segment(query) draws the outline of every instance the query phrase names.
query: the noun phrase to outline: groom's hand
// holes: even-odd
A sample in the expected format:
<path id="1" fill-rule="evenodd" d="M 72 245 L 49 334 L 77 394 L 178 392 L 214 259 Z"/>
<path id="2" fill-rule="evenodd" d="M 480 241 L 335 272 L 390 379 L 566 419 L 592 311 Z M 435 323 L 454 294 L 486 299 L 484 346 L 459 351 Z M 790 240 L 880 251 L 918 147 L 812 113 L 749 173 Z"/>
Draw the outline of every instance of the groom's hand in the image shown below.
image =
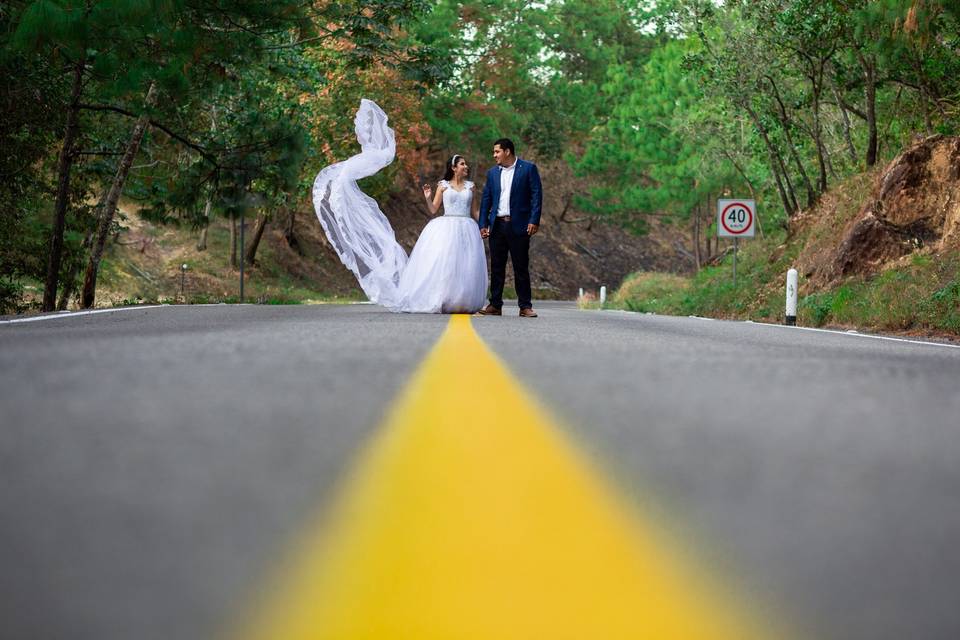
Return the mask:
<path id="1" fill-rule="evenodd" d="M 536 234 L 538 232 L 539 226 L 540 225 L 534 224 L 528 224 L 527 229 L 528 236 L 532 236 Z"/>
<path id="2" fill-rule="evenodd" d="M 480 229 L 480 232 L 481 238 L 488 238 L 490 235 L 490 231 L 488 227 L 484 227 Z"/>

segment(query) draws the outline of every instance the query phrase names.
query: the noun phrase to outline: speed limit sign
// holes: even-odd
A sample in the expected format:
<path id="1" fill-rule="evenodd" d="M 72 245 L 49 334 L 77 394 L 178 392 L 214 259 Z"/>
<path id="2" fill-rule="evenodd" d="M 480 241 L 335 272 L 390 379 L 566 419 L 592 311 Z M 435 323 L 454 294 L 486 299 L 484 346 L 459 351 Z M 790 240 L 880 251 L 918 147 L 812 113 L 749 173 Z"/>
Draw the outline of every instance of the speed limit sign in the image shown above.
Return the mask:
<path id="1" fill-rule="evenodd" d="M 751 199 L 741 199 L 737 200 L 721 199 L 718 202 L 718 220 L 717 225 L 718 237 L 753 237 L 754 233 L 756 217 L 756 210 L 755 201 Z"/>

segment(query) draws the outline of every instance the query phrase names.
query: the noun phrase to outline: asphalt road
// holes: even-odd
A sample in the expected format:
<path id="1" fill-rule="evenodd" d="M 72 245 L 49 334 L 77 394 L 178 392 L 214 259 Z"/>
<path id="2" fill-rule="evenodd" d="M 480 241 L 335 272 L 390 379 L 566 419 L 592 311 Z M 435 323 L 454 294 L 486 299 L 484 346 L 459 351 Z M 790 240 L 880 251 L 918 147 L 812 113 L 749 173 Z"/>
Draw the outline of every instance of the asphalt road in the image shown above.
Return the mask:
<path id="1" fill-rule="evenodd" d="M 0 639 L 210 638 L 244 605 L 276 555 L 329 499 L 357 450 L 377 427 L 383 413 L 447 325 L 444 316 L 395 315 L 369 305 L 296 307 L 224 306 L 137 309 L 0 326 Z M 806 636 L 829 638 L 958 638 L 960 629 L 960 348 L 772 326 L 609 312 L 584 312 L 563 304 L 544 304 L 536 321 L 514 317 L 473 319 L 477 332 L 643 514 L 657 514 L 737 591 Z M 478 386 L 476 410 L 496 414 L 496 399 L 484 396 L 482 381 L 450 381 Z"/>

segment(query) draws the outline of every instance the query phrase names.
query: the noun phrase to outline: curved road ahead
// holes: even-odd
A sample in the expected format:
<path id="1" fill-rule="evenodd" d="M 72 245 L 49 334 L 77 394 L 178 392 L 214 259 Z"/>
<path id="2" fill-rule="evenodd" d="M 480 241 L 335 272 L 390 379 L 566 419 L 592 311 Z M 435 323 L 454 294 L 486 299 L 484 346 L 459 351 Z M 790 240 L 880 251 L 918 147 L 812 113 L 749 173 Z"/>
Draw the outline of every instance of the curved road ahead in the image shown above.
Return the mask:
<path id="1" fill-rule="evenodd" d="M 281 307 L 221 306 L 140 308 L 0 325 L 0 639 L 197 639 L 215 637 L 234 625 L 290 544 L 328 507 L 357 458 L 450 323 L 448 316 L 396 315 L 370 305 Z M 845 639 L 960 638 L 960 348 L 746 323 L 579 310 L 559 302 L 538 306 L 541 318 L 471 318 L 476 334 L 523 384 L 531 398 L 638 517 L 655 521 L 719 583 L 797 636 Z M 430 388 L 441 399 L 452 385 L 469 389 L 469 401 L 456 409 L 498 423 L 497 398 L 484 378 L 467 367 Z"/>

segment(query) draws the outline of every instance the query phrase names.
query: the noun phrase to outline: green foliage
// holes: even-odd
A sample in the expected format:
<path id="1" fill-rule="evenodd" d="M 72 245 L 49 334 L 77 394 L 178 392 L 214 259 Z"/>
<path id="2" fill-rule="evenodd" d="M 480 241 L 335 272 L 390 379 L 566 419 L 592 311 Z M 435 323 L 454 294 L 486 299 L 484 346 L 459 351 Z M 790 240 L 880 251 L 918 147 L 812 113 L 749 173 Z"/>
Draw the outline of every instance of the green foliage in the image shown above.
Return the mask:
<path id="1" fill-rule="evenodd" d="M 672 274 L 652 273 L 641 273 L 629 275 L 611 298 L 612 306 L 621 306 L 629 311 L 658 313 L 663 314 L 680 307 L 689 288 L 690 284 L 689 279 Z"/>
<path id="2" fill-rule="evenodd" d="M 0 112 L 0 206 L 13 214 L 0 220 L 0 280 L 10 285 L 1 287 L 0 306 L 17 306 L 24 277 L 43 281 L 58 156 L 69 116 L 77 121 L 78 139 L 69 159 L 70 175 L 67 223 L 60 285 L 73 283 L 86 259 L 85 239 L 97 224 L 91 205 L 103 199 L 137 118 L 145 114 L 151 123 L 123 188 L 126 197 L 138 203 L 144 216 L 156 222 L 202 225 L 206 201 L 212 202 L 214 214 L 236 215 L 240 209 L 278 207 L 300 188 L 308 151 L 319 143 L 310 139 L 298 109 L 302 92 L 323 90 L 324 78 L 308 61 L 308 52 L 334 41 L 353 44 L 337 53 L 344 63 L 361 67 L 378 57 L 395 56 L 406 73 L 417 74 L 426 64 L 396 28 L 427 8 L 422 0 L 305 4 L 292 0 L 207 2 L 203 0 L 94 0 L 82 4 L 66 0 L 33 0 L 0 7 L 0 69 L 2 76 Z M 80 70 L 79 100 L 70 101 L 73 75 Z M 159 98 L 150 104 L 145 100 L 149 87 L 155 87 Z"/>
<path id="3" fill-rule="evenodd" d="M 577 201 L 582 208 L 608 216 L 637 231 L 644 231 L 646 214 L 663 212 L 685 218 L 713 195 L 730 188 L 740 188 L 742 182 L 731 164 L 716 161 L 719 141 L 701 141 L 702 129 L 720 121 L 704 102 L 705 96 L 695 80 L 684 72 L 686 59 L 698 51 L 697 41 L 688 39 L 669 41 L 653 51 L 644 65 L 638 68 L 630 64 L 611 67 L 603 91 L 616 105 L 602 128 L 596 128 L 584 154 L 575 162 L 578 173 L 601 178 L 600 184 Z"/>
<path id="4" fill-rule="evenodd" d="M 767 217 L 779 208 L 781 219 L 813 204 L 830 183 L 862 170 L 864 162 L 871 162 L 869 112 L 876 113 L 874 131 L 881 156 L 892 157 L 917 131 L 954 133 L 960 125 L 960 42 L 956 12 L 945 2 L 771 0 L 716 3 L 698 0 L 659 3 L 654 21 L 669 38 L 660 41 L 649 59 L 608 65 L 608 82 L 603 85 L 604 102 L 614 105 L 606 118 L 602 113 L 585 150 L 574 161 L 579 172 L 590 177 L 596 186 L 577 201 L 581 207 L 641 230 L 649 213 L 689 216 L 705 195 L 712 199 L 725 194 L 754 195 Z"/>
<path id="5" fill-rule="evenodd" d="M 844 285 L 836 289 L 813 294 L 803 298 L 798 307 L 798 314 L 800 314 L 801 322 L 808 317 L 811 324 L 817 327 L 822 327 L 832 318 L 839 318 L 844 316 L 852 302 L 857 295 L 851 285 Z"/>
<path id="6" fill-rule="evenodd" d="M 611 66 L 646 58 L 654 40 L 644 29 L 650 15 L 640 2 L 617 2 L 613 0 L 574 0 L 548 5 L 531 5 L 520 0 L 467 1 L 439 0 L 414 29 L 416 37 L 433 51 L 436 61 L 447 61 L 442 79 L 427 95 L 424 113 L 436 137 L 435 144 L 444 148 L 454 148 L 470 156 L 488 158 L 492 141 L 505 135 L 514 139 L 521 154 L 532 154 L 540 158 L 557 158 L 584 143 L 593 127 L 605 118 L 612 106 L 599 91 Z"/>

